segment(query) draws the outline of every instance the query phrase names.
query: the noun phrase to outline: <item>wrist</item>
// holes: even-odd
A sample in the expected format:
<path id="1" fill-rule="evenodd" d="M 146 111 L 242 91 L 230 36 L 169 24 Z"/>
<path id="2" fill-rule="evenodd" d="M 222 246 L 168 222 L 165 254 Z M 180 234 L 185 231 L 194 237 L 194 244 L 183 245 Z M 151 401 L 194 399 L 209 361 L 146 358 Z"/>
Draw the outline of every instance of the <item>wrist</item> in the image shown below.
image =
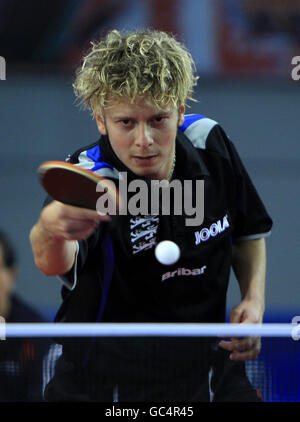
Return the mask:
<path id="1" fill-rule="evenodd" d="M 245 305 L 247 309 L 252 309 L 254 318 L 256 323 L 262 323 L 265 310 L 265 302 L 263 298 L 258 298 L 256 295 L 255 297 L 248 295 L 242 299 L 242 303 Z"/>

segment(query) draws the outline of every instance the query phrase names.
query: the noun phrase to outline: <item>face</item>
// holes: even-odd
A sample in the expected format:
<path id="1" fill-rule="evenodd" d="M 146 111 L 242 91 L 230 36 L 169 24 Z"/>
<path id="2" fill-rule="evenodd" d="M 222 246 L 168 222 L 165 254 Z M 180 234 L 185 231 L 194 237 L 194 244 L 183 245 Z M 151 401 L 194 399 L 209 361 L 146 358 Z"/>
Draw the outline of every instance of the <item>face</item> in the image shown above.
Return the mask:
<path id="1" fill-rule="evenodd" d="M 168 179 L 172 167 L 175 149 L 175 142 L 178 126 L 183 123 L 185 107 L 181 105 L 179 111 L 176 107 L 165 110 L 161 110 L 153 105 L 151 105 L 142 98 L 134 104 L 123 101 L 119 102 L 113 101 L 109 107 L 105 109 L 102 116 L 95 115 L 98 128 L 102 135 L 108 135 L 112 147 L 115 153 L 124 164 L 137 175 L 156 180 Z"/>

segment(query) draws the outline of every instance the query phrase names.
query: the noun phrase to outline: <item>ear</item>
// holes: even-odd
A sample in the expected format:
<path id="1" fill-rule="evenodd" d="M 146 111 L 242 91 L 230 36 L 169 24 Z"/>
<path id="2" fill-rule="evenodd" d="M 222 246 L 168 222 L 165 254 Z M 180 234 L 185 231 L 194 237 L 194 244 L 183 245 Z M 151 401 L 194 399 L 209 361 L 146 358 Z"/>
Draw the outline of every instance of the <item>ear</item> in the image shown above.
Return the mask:
<path id="1" fill-rule="evenodd" d="M 97 125 L 98 129 L 101 135 L 107 135 L 107 132 L 105 123 L 104 119 L 102 115 L 96 114 L 94 111 L 94 115 Z"/>
<path id="2" fill-rule="evenodd" d="M 178 126 L 181 126 L 184 122 L 185 107 L 186 106 L 182 103 L 179 108 L 179 113 Z"/>

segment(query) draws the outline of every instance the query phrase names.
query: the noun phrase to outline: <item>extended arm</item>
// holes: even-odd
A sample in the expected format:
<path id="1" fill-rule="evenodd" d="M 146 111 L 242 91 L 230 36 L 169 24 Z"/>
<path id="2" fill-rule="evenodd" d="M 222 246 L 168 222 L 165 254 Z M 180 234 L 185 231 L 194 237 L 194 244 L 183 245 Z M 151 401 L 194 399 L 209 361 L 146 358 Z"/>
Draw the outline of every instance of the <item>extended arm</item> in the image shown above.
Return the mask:
<path id="1" fill-rule="evenodd" d="M 54 201 L 44 208 L 37 223 L 32 229 L 30 234 L 30 238 L 36 266 L 46 275 L 61 275 L 70 270 L 74 263 L 76 248 L 76 240 L 80 240 L 85 238 L 92 234 L 101 220 L 105 221 L 109 220 L 109 216 L 100 216 L 96 211 L 65 205 L 56 201 Z"/>

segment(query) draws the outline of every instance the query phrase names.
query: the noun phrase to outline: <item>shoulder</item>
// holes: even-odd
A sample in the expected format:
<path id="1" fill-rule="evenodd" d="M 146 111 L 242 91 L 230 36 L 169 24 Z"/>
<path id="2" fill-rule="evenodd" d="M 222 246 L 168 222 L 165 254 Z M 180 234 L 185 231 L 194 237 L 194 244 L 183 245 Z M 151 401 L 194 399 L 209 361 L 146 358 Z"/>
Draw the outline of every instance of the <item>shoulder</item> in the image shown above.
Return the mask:
<path id="1" fill-rule="evenodd" d="M 179 129 L 186 137 L 196 149 L 204 150 L 216 153 L 227 159 L 229 158 L 228 150 L 230 147 L 231 142 L 224 130 L 217 121 L 203 115 L 197 114 L 192 114 L 188 115 L 185 115 L 184 122 L 179 128 Z"/>
<path id="2" fill-rule="evenodd" d="M 68 156 L 67 161 L 71 163 L 79 166 L 86 169 L 94 172 L 104 177 L 118 179 L 118 173 L 116 169 L 111 165 L 105 161 L 102 155 L 99 143 L 99 141 L 93 143 L 83 147 L 74 152 L 73 154 Z"/>
<path id="3" fill-rule="evenodd" d="M 207 139 L 211 131 L 218 123 L 214 120 L 202 115 L 196 114 L 184 115 L 184 122 L 179 128 L 180 131 L 184 133 L 191 142 L 196 148 L 206 148 Z"/>

